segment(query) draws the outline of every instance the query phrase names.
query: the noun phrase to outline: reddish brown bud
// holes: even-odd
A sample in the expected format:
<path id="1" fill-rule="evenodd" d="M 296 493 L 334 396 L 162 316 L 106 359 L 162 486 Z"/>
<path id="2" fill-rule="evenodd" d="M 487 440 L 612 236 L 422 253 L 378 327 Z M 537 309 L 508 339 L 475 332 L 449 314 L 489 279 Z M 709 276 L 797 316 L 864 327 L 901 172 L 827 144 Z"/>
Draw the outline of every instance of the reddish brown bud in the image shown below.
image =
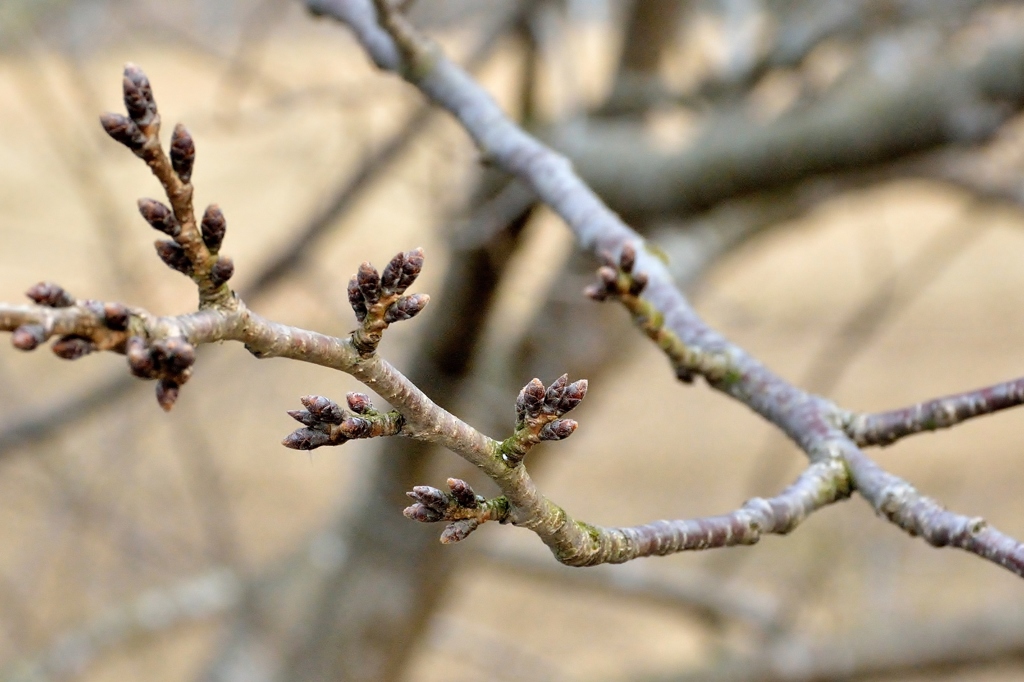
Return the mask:
<path id="1" fill-rule="evenodd" d="M 315 395 L 308 395 L 299 398 L 303 405 L 307 408 L 314 418 L 320 422 L 332 424 L 341 424 L 345 418 L 344 414 L 340 407 L 333 401 L 323 396 Z"/>
<path id="2" fill-rule="evenodd" d="M 105 325 L 110 329 L 114 331 L 123 331 L 127 329 L 129 321 L 130 315 L 128 308 L 121 303 L 111 302 L 103 305 L 103 316 Z"/>
<path id="3" fill-rule="evenodd" d="M 412 491 L 406 493 L 407 496 L 417 501 L 427 507 L 437 511 L 442 512 L 447 509 L 449 502 L 448 496 L 442 491 L 431 486 L 415 486 Z"/>
<path id="4" fill-rule="evenodd" d="M 46 330 L 43 326 L 35 324 L 28 324 L 17 327 L 12 334 L 11 339 L 13 346 L 18 349 L 26 351 L 33 350 L 46 340 L 47 336 Z"/>
<path id="5" fill-rule="evenodd" d="M 415 316 L 425 308 L 429 301 L 429 296 L 426 294 L 415 294 L 408 296 L 404 296 L 399 299 L 388 307 L 384 317 L 384 322 L 391 323 L 407 320 Z"/>
<path id="6" fill-rule="evenodd" d="M 221 255 L 211 268 L 210 277 L 211 283 L 215 286 L 219 287 L 228 281 L 232 276 L 234 272 L 234 265 L 231 258 Z"/>
<path id="7" fill-rule="evenodd" d="M 75 305 L 75 298 L 68 292 L 58 285 L 50 282 L 41 282 L 31 287 L 25 295 L 38 304 L 56 308 L 63 308 Z"/>
<path id="8" fill-rule="evenodd" d="M 471 519 L 460 519 L 449 524 L 442 533 L 439 541 L 443 544 L 453 544 L 463 540 L 477 528 L 479 527 L 480 523 L 477 519 L 469 518 Z"/>
<path id="9" fill-rule="evenodd" d="M 181 374 L 195 363 L 195 348 L 184 337 L 171 337 L 154 341 L 151 347 L 151 352 L 160 370 L 172 374 Z"/>
<path id="10" fill-rule="evenodd" d="M 186 275 L 192 275 L 192 265 L 187 255 L 179 245 L 170 241 L 159 240 L 155 242 L 156 252 L 163 262 L 169 267 Z"/>
<path id="11" fill-rule="evenodd" d="M 522 388 L 516 399 L 515 406 L 517 421 L 522 422 L 526 416 L 526 406 L 525 389 Z"/>
<path id="12" fill-rule="evenodd" d="M 123 83 L 124 104 L 130 117 L 140 126 L 147 126 L 152 122 L 157 110 L 150 83 L 143 71 L 134 64 L 130 63 L 125 65 Z"/>
<path id="13" fill-rule="evenodd" d="M 646 287 L 649 281 L 646 273 L 639 272 L 632 276 L 629 286 L 629 294 L 633 296 L 639 296 Z"/>
<path id="14" fill-rule="evenodd" d="M 170 411 L 178 398 L 180 391 L 179 385 L 174 381 L 167 379 L 162 379 L 158 381 L 156 388 L 156 396 L 159 406 L 166 412 Z"/>
<path id="15" fill-rule="evenodd" d="M 558 405 L 558 414 L 565 414 L 578 406 L 585 396 L 588 388 L 588 381 L 584 379 L 572 383 L 568 385 L 563 393 Z"/>
<path id="16" fill-rule="evenodd" d="M 170 150 L 170 157 L 173 169 L 183 183 L 189 183 L 191 176 L 196 152 L 194 142 L 189 131 L 179 122 L 175 127 L 171 137 Z"/>
<path id="17" fill-rule="evenodd" d="M 170 208 L 158 201 L 150 198 L 143 198 L 138 200 L 138 209 L 143 218 L 155 229 L 173 238 L 180 234 L 181 229 Z"/>
<path id="18" fill-rule="evenodd" d="M 205 210 L 201 222 L 201 231 L 203 240 L 210 252 L 216 254 L 219 250 L 222 244 L 226 234 L 226 220 L 221 210 L 217 204 L 211 204 Z"/>
<path id="19" fill-rule="evenodd" d="M 607 266 L 603 266 L 598 269 L 597 274 L 600 281 L 610 292 L 614 292 L 618 290 L 618 273 L 614 268 Z"/>
<path id="20" fill-rule="evenodd" d="M 403 515 L 412 520 L 426 523 L 439 521 L 443 519 L 443 514 L 422 504 L 417 503 L 408 507 L 403 510 Z"/>
<path id="21" fill-rule="evenodd" d="M 525 413 L 529 416 L 537 416 L 543 406 L 545 395 L 545 389 L 542 383 L 539 379 L 535 378 L 523 388 Z"/>
<path id="22" fill-rule="evenodd" d="M 447 483 L 451 491 L 452 496 L 461 507 L 469 509 L 474 509 L 478 507 L 478 501 L 475 493 L 471 486 L 463 480 L 454 478 L 448 478 Z"/>
<path id="23" fill-rule="evenodd" d="M 405 292 L 396 290 L 401 278 L 403 269 L 405 262 L 405 253 L 400 253 L 393 257 L 381 273 L 381 286 L 385 293 L 390 294 L 400 294 Z"/>
<path id="24" fill-rule="evenodd" d="M 560 419 L 546 424 L 541 430 L 539 436 L 540 440 L 549 441 L 556 441 L 564 439 L 570 436 L 578 427 L 578 423 L 570 419 Z"/>
<path id="25" fill-rule="evenodd" d="M 637 254 L 635 247 L 631 244 L 628 243 L 623 246 L 619 261 L 619 268 L 627 274 L 631 272 L 635 264 Z"/>
<path id="26" fill-rule="evenodd" d="M 366 438 L 371 436 L 373 427 L 372 421 L 354 416 L 343 420 L 339 427 L 339 431 L 347 438 L 352 439 Z"/>
<path id="27" fill-rule="evenodd" d="M 358 322 L 362 322 L 366 317 L 368 310 L 364 299 L 358 285 L 357 277 L 353 276 L 349 282 L 347 291 L 349 302 L 355 313 Z"/>
<path id="28" fill-rule="evenodd" d="M 325 445 L 334 444 L 342 445 L 344 441 L 338 442 L 333 442 L 330 435 L 314 429 L 308 428 L 304 428 L 295 431 L 282 440 L 282 444 L 286 447 L 299 450 L 311 450 Z"/>
<path id="29" fill-rule="evenodd" d="M 366 394 L 355 392 L 351 392 L 347 394 L 346 399 L 350 410 L 357 414 L 363 414 L 372 409 L 371 399 Z"/>
<path id="30" fill-rule="evenodd" d="M 317 419 L 307 410 L 288 410 L 287 414 L 304 425 L 310 427 L 312 427 L 322 422 Z"/>
<path id="31" fill-rule="evenodd" d="M 141 337 L 133 336 L 126 343 L 126 357 L 132 374 L 141 378 L 153 378 L 156 368 L 154 360 L 151 351 L 146 346 L 145 342 Z"/>
<path id="32" fill-rule="evenodd" d="M 68 360 L 76 360 L 90 353 L 96 349 L 95 344 L 86 338 L 70 335 L 62 337 L 52 344 L 51 348 L 58 357 Z"/>
<path id="33" fill-rule="evenodd" d="M 557 379 L 547 388 L 544 399 L 545 405 L 549 410 L 557 411 L 559 405 L 568 383 L 568 374 L 563 374 Z"/>
<path id="34" fill-rule="evenodd" d="M 404 254 L 404 262 L 401 275 L 397 287 L 397 293 L 403 293 L 408 287 L 412 285 L 422 270 L 425 258 L 423 248 L 418 248 Z"/>
<path id="35" fill-rule="evenodd" d="M 100 116 L 100 122 L 106 133 L 117 142 L 123 144 L 134 152 L 138 152 L 146 144 L 146 137 L 135 123 L 130 119 L 122 115 L 114 113 L 105 113 Z"/>
<path id="36" fill-rule="evenodd" d="M 590 284 L 584 290 L 584 295 L 593 300 L 600 302 L 607 300 L 608 294 L 607 288 L 602 284 Z"/>
<path id="37" fill-rule="evenodd" d="M 375 268 L 369 262 L 365 262 L 360 265 L 356 277 L 358 287 L 368 307 L 375 304 L 379 301 L 381 294 L 381 283 L 380 278 Z"/>

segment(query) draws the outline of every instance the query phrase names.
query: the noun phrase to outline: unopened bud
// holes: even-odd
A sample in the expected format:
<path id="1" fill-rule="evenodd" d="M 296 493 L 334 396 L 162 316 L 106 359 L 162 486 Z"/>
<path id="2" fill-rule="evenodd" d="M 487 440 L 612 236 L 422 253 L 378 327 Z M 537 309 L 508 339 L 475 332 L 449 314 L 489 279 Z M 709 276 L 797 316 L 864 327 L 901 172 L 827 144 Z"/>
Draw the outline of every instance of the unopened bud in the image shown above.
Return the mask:
<path id="1" fill-rule="evenodd" d="M 347 394 L 346 398 L 349 409 L 356 414 L 363 414 L 372 409 L 372 405 L 370 399 L 366 394 L 355 392 L 351 392 Z"/>
<path id="2" fill-rule="evenodd" d="M 226 234 L 226 220 L 223 213 L 217 204 L 211 204 L 205 209 L 201 222 L 201 231 L 203 240 L 210 252 L 216 254 L 219 250 L 222 244 Z"/>
<path id="3" fill-rule="evenodd" d="M 332 444 L 332 440 L 330 435 L 314 429 L 308 428 L 303 428 L 292 433 L 282 440 L 282 445 L 289 448 L 299 450 L 311 450 L 326 445 Z M 334 444 L 342 444 L 335 442 Z"/>
<path id="4" fill-rule="evenodd" d="M 128 309 L 124 304 L 113 302 L 103 304 L 103 316 L 105 325 L 110 329 L 114 331 L 122 331 L 126 330 L 129 322 L 130 314 Z"/>
<path id="5" fill-rule="evenodd" d="M 646 287 L 649 281 L 647 273 L 640 272 L 632 276 L 629 286 L 629 294 L 633 296 L 639 296 Z"/>
<path id="6" fill-rule="evenodd" d="M 368 310 L 362 293 L 359 288 L 357 277 L 353 276 L 350 280 L 348 286 L 347 291 L 349 302 L 355 313 L 358 322 L 362 322 L 366 317 Z"/>
<path id="7" fill-rule="evenodd" d="M 68 292 L 58 285 L 50 282 L 41 282 L 31 287 L 25 295 L 38 304 L 56 308 L 63 308 L 75 305 L 75 298 Z"/>
<path id="8" fill-rule="evenodd" d="M 578 423 L 570 419 L 560 419 L 549 423 L 544 426 L 539 433 L 540 440 L 547 441 L 556 441 L 564 439 L 570 436 L 578 427 Z"/>
<path id="9" fill-rule="evenodd" d="M 403 510 L 403 515 L 412 520 L 427 523 L 439 521 L 443 519 L 443 514 L 420 503 L 416 503 L 408 507 Z"/>
<path id="10" fill-rule="evenodd" d="M 160 370 L 173 374 L 181 374 L 195 363 L 195 348 L 184 337 L 171 337 L 153 342 L 151 351 L 158 364 Z"/>
<path id="11" fill-rule="evenodd" d="M 585 396 L 588 388 L 588 381 L 584 379 L 571 383 L 566 387 L 558 404 L 557 410 L 559 414 L 564 414 L 570 411 L 579 405 Z"/>
<path id="12" fill-rule="evenodd" d="M 388 323 L 407 320 L 415 316 L 424 309 L 429 301 L 429 296 L 426 294 L 413 294 L 415 295 L 401 297 L 397 301 L 390 305 L 385 313 L 384 321 Z"/>
<path id="13" fill-rule="evenodd" d="M 231 278 L 234 272 L 234 267 L 233 260 L 226 256 L 219 256 L 217 260 L 212 267 L 210 273 L 210 279 L 212 284 L 217 287 L 221 286 Z"/>
<path id="14" fill-rule="evenodd" d="M 627 274 L 631 272 L 635 264 L 637 252 L 635 248 L 632 244 L 628 243 L 623 246 L 620 257 L 619 264 L 620 269 Z"/>
<path id="15" fill-rule="evenodd" d="M 453 544 L 463 540 L 477 528 L 479 527 L 480 523 L 477 519 L 469 518 L 471 519 L 460 519 L 449 524 L 442 533 L 439 541 L 443 544 Z"/>
<path id="16" fill-rule="evenodd" d="M 523 388 L 524 404 L 525 411 L 528 416 L 534 416 L 538 415 L 543 405 L 545 396 L 545 388 L 539 379 L 535 378 Z"/>
<path id="17" fill-rule="evenodd" d="M 381 294 L 381 283 L 380 278 L 375 268 L 369 262 L 365 262 L 360 265 L 356 277 L 358 287 L 368 307 L 375 304 L 379 301 Z"/>
<path id="18" fill-rule="evenodd" d="M 192 265 L 187 255 L 180 245 L 170 241 L 158 240 L 155 244 L 156 251 L 161 260 L 169 267 L 188 276 L 192 275 Z"/>
<path id="19" fill-rule="evenodd" d="M 156 105 L 149 80 L 141 69 L 132 63 L 125 65 L 123 83 L 124 103 L 130 118 L 140 126 L 146 126 L 151 123 L 156 113 Z"/>
<path id="20" fill-rule="evenodd" d="M 614 268 L 607 266 L 603 266 L 598 269 L 597 274 L 599 279 L 609 291 L 617 291 L 618 274 Z"/>
<path id="21" fill-rule="evenodd" d="M 11 336 L 11 340 L 14 347 L 21 350 L 28 351 L 33 350 L 46 340 L 47 336 L 45 328 L 43 326 L 35 324 L 22 325 L 15 329 Z"/>
<path id="22" fill-rule="evenodd" d="M 600 302 L 607 300 L 608 294 L 607 288 L 602 284 L 590 284 L 584 290 L 584 295 L 593 300 Z"/>
<path id="23" fill-rule="evenodd" d="M 192 137 L 188 131 L 182 124 L 178 123 L 175 127 L 171 137 L 170 150 L 170 157 L 173 169 L 183 183 L 189 184 L 193 168 L 196 149 Z"/>
<path id="24" fill-rule="evenodd" d="M 415 486 L 412 491 L 406 493 L 407 496 L 432 509 L 442 512 L 447 509 L 449 501 L 448 497 L 442 490 L 429 486 Z"/>
<path id="25" fill-rule="evenodd" d="M 100 122 L 106 133 L 117 142 L 123 144 L 134 152 L 138 152 L 146 144 L 146 136 L 132 120 L 122 115 L 114 113 L 105 113 L 100 116 Z"/>
<path id="26" fill-rule="evenodd" d="M 341 424 L 344 420 L 344 414 L 340 407 L 333 401 L 323 396 L 315 395 L 308 395 L 300 398 L 301 402 L 318 421 L 333 424 Z"/>
<path id="27" fill-rule="evenodd" d="M 179 396 L 180 390 L 179 384 L 169 379 L 162 379 L 157 382 L 156 389 L 156 396 L 159 406 L 166 412 L 170 412 Z"/>
<path id="28" fill-rule="evenodd" d="M 307 410 L 288 410 L 287 414 L 297 421 L 306 426 L 311 427 L 315 426 L 321 422 L 317 419 Z"/>
<path id="29" fill-rule="evenodd" d="M 69 335 L 62 337 L 52 344 L 51 348 L 58 357 L 68 360 L 76 360 L 94 351 L 96 348 L 95 344 L 89 339 L 77 336 Z"/>
<path id="30" fill-rule="evenodd" d="M 553 411 L 557 410 L 568 383 L 568 374 L 563 374 L 557 379 L 547 388 L 544 401 L 547 408 Z"/>
<path id="31" fill-rule="evenodd" d="M 446 480 L 452 496 L 461 507 L 469 509 L 473 509 L 478 507 L 478 501 L 475 493 L 471 486 L 464 480 L 454 478 L 450 478 Z"/>
<path id="32" fill-rule="evenodd" d="M 146 347 L 145 341 L 140 337 L 135 336 L 128 339 L 125 352 L 131 373 L 136 376 L 142 378 L 151 378 L 154 376 L 156 369 L 155 363 L 150 349 Z"/>
<path id="33" fill-rule="evenodd" d="M 400 294 L 404 291 L 396 291 L 397 287 L 402 275 L 403 268 L 405 261 L 405 253 L 399 253 L 389 261 L 387 265 L 381 273 L 381 285 L 384 292 L 390 294 Z"/>
<path id="34" fill-rule="evenodd" d="M 397 286 L 397 293 L 403 293 L 408 287 L 412 285 L 421 272 L 425 258 L 424 252 L 422 248 L 418 248 L 404 253 L 404 263 L 402 269 L 402 273 Z"/>
<path id="35" fill-rule="evenodd" d="M 170 208 L 156 200 L 148 198 L 144 198 L 138 200 L 138 208 L 141 215 L 153 228 L 171 237 L 176 237 L 180 234 L 181 228 Z"/>

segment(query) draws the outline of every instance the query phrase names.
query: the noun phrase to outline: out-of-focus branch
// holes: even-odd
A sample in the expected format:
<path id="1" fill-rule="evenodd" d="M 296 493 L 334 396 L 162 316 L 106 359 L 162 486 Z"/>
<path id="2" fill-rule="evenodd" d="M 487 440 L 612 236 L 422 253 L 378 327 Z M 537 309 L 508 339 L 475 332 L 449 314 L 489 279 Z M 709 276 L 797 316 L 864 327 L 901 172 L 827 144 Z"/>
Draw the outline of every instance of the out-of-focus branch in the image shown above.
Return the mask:
<path id="1" fill-rule="evenodd" d="M 831 682 L 876 679 L 903 674 L 921 675 L 949 673 L 960 670 L 975 670 L 987 665 L 1020 661 L 1024 656 L 1024 618 L 1019 607 L 984 612 L 974 616 L 943 619 L 923 619 L 919 616 L 890 619 L 864 626 L 854 632 L 813 639 L 794 638 L 781 640 L 764 650 L 750 656 L 727 660 L 718 665 L 694 672 L 641 678 L 646 682 Z"/>
<path id="2" fill-rule="evenodd" d="M 615 210 L 633 219 L 690 213 L 744 193 L 785 186 L 816 174 L 850 170 L 890 161 L 952 143 L 976 142 L 993 134 L 1004 120 L 1024 102 L 1024 40 L 998 42 L 982 56 L 941 56 L 927 63 L 905 67 L 909 70 L 898 78 L 866 74 L 811 105 L 793 111 L 765 124 L 737 116 L 717 117 L 700 132 L 694 143 L 678 151 L 665 151 L 641 129 L 628 129 L 599 121 L 552 131 L 547 139 L 571 159 L 583 180 Z"/>
<path id="3" fill-rule="evenodd" d="M 82 674 L 89 666 L 111 650 L 159 636 L 166 636 L 171 630 L 217 617 L 236 606 L 240 592 L 239 580 L 228 569 L 215 569 L 167 588 L 155 588 L 124 604 L 105 609 L 82 625 L 59 636 L 46 648 L 0 669 L 0 682 L 47 682 L 73 678 Z"/>
<path id="4" fill-rule="evenodd" d="M 485 562 L 504 572 L 555 584 L 593 590 L 615 596 L 649 603 L 661 607 L 668 607 L 698 618 L 714 628 L 733 622 L 744 622 L 767 634 L 775 632 L 781 624 L 782 605 L 770 595 L 731 581 L 722 581 L 711 575 L 694 572 L 674 576 L 671 580 L 662 578 L 637 566 L 623 567 L 600 566 L 588 571 L 576 571 L 564 566 L 518 552 L 491 549 L 482 551 L 480 555 Z"/>

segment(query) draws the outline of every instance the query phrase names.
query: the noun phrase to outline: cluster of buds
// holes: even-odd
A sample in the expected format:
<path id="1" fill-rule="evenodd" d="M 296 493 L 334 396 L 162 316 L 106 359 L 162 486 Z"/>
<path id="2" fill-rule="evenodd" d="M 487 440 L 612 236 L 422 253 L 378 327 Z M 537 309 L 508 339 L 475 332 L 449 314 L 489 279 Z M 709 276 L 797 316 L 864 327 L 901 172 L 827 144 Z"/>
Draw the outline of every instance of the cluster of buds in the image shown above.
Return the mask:
<path id="1" fill-rule="evenodd" d="M 156 393 L 157 401 L 165 411 L 169 411 L 177 400 L 181 386 L 191 377 L 192 367 L 195 361 L 195 348 L 183 337 L 173 337 L 157 340 L 148 345 L 144 339 L 138 336 L 132 336 L 127 340 L 125 351 L 131 373 L 140 378 L 157 380 Z"/>
<path id="2" fill-rule="evenodd" d="M 622 249 L 618 262 L 608 254 L 603 254 L 601 258 L 603 263 L 597 272 L 598 282 L 589 286 L 585 290 L 585 294 L 590 298 L 597 301 L 604 301 L 610 298 L 638 298 L 648 283 L 646 274 L 634 271 L 636 259 L 636 248 L 631 244 L 626 244 Z"/>
<path id="3" fill-rule="evenodd" d="M 460 479 L 450 478 L 447 481 L 450 493 L 428 486 L 417 486 L 406 494 L 416 502 L 405 509 L 403 513 L 409 519 L 429 523 L 445 521 L 449 522 L 442 534 L 440 539 L 443 544 L 452 544 L 464 539 L 483 523 L 493 520 L 503 522 L 508 518 L 509 507 L 505 498 L 501 497 L 488 500 L 476 494 L 468 483 Z"/>
<path id="4" fill-rule="evenodd" d="M 191 277 L 195 277 L 200 248 L 204 245 L 212 259 L 203 258 L 208 270 L 201 273 L 215 289 L 227 282 L 235 270 L 230 258 L 217 255 L 225 235 L 226 223 L 223 214 L 215 204 L 207 208 L 201 222 L 201 244 L 196 234 L 195 221 L 191 211 L 191 180 L 196 152 L 194 141 L 186 128 L 181 124 L 175 125 L 170 142 L 169 157 L 165 156 L 159 140 L 160 117 L 148 78 L 136 65 L 128 64 L 124 69 L 123 97 L 128 116 L 114 113 L 103 114 L 99 120 L 105 131 L 115 140 L 126 146 L 151 166 L 172 199 L 173 209 L 154 199 L 144 198 L 139 201 L 139 210 L 144 219 L 155 229 L 172 239 L 156 241 L 155 246 L 158 256 L 169 267 Z M 184 230 L 186 222 L 191 229 Z"/>
<path id="5" fill-rule="evenodd" d="M 569 383 L 567 374 L 563 374 L 546 388 L 539 379 L 534 378 L 520 392 L 516 401 L 516 423 L 515 432 L 501 444 L 501 454 L 506 463 L 515 466 L 521 463 L 531 448 L 541 441 L 553 441 L 562 440 L 570 436 L 579 425 L 575 420 L 561 418 L 581 403 L 588 389 L 588 382 L 584 379 Z"/>
<path id="6" fill-rule="evenodd" d="M 288 411 L 288 415 L 305 426 L 288 435 L 281 443 L 287 447 L 300 450 L 310 450 L 327 445 L 342 445 L 350 440 L 395 435 L 401 430 L 403 419 L 397 411 L 382 413 L 374 409 L 368 396 L 362 393 L 353 392 L 346 395 L 348 410 L 341 408 L 337 403 L 323 396 L 309 395 L 300 399 L 305 409 Z"/>
<path id="7" fill-rule="evenodd" d="M 95 328 L 97 338 L 101 337 L 105 348 L 116 348 L 125 340 L 123 332 L 127 329 L 130 315 L 126 306 L 118 303 L 101 303 L 97 301 L 78 301 L 59 285 L 48 282 L 40 282 L 29 289 L 26 294 L 30 299 L 39 305 L 51 308 L 68 308 L 78 305 L 95 320 L 89 326 Z M 41 323 L 28 323 L 17 327 L 12 334 L 11 340 L 14 347 L 26 351 L 33 350 L 52 337 L 52 325 Z M 70 334 L 60 336 L 51 347 L 54 353 L 64 359 L 75 360 L 98 349 L 95 339 L 86 336 Z"/>
<path id="8" fill-rule="evenodd" d="M 406 290 L 412 285 L 420 273 L 424 262 L 423 250 L 419 248 L 395 256 L 380 274 L 371 264 L 364 262 L 350 281 L 348 287 L 348 299 L 361 326 L 352 333 L 352 340 L 358 351 L 365 357 L 372 356 L 379 344 L 384 330 L 392 323 L 410 319 L 422 311 L 429 301 L 429 296 L 425 294 L 405 295 Z"/>

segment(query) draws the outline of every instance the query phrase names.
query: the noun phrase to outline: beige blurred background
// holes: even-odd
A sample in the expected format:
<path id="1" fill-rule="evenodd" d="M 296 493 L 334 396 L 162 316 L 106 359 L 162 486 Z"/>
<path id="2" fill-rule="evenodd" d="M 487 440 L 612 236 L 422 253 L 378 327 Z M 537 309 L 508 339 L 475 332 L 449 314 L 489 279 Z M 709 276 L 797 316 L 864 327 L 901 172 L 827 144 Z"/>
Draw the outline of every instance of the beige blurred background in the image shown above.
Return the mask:
<path id="1" fill-rule="evenodd" d="M 225 251 L 236 260 L 235 284 L 243 290 L 421 104 L 413 88 L 372 68 L 344 27 L 309 17 L 298 2 L 79 2 L 3 3 L 0 19 L 0 300 L 17 301 L 36 280 L 55 280 L 79 297 L 123 301 L 163 315 L 192 310 L 192 285 L 152 257 L 153 234 L 134 210 L 137 197 L 159 195 L 159 185 L 127 151 L 103 137 L 96 115 L 120 108 L 120 68 L 131 60 L 150 76 L 166 129 L 182 120 L 197 140 L 196 203 L 219 203 L 229 221 Z M 328 573 L 355 551 L 324 530 L 359 507 L 379 444 L 369 441 L 302 454 L 279 446 L 301 395 L 317 392 L 337 399 L 360 386 L 348 376 L 280 360 L 258 362 L 238 346 L 205 347 L 173 413 L 163 414 L 143 381 L 78 418 L 0 448 L 0 680 L 204 680 L 243 619 L 246 589 L 300 561 Z M 562 680 L 717 679 L 709 671 L 729 661 L 773 660 L 796 676 L 820 648 L 841 661 L 880 657 L 878 680 L 1011 680 L 1022 675 L 1024 586 L 1018 577 L 965 553 L 931 548 L 876 517 L 857 496 L 815 515 L 788 537 L 771 537 L 754 547 L 650 559 L 611 569 L 562 570 L 528 531 L 488 525 L 448 552 L 450 578 L 414 638 L 396 644 L 405 680 Z M 729 197 L 698 211 L 643 220 L 671 254 L 675 237 L 760 211 L 736 243 L 715 256 L 688 286 L 697 309 L 709 322 L 788 379 L 856 410 L 881 410 L 1011 378 L 1022 371 L 1024 218 L 1012 192 L 1020 139 L 1010 110 L 1000 128 L 964 149 L 998 170 L 989 193 L 905 171 L 899 161 L 865 164 L 863 178 L 824 174 L 790 215 L 774 216 L 772 195 Z M 561 333 L 598 363 L 574 438 L 547 446 L 535 469 L 543 491 L 579 518 L 607 526 L 720 513 L 783 488 L 804 466 L 803 454 L 746 408 L 702 386 L 678 383 L 657 350 L 631 329 L 625 312 L 581 300 L 582 275 L 553 296 L 573 308 Z M 340 336 L 353 326 L 344 285 L 363 259 L 382 265 L 397 251 L 423 245 L 428 261 L 417 290 L 437 295 L 471 212 L 480 156 L 453 122 L 439 114 L 322 234 L 296 271 L 251 302 L 261 315 Z M 1011 535 L 1024 536 L 1020 439 L 1024 415 L 1011 411 L 874 452 L 878 462 L 958 512 L 982 516 Z M 485 323 L 474 373 L 454 399 L 471 423 L 512 426 L 514 391 L 532 376 L 511 370 L 522 337 L 537 320 L 573 244 L 558 220 L 539 209 L 527 223 Z M 611 90 L 630 10 L 627 5 L 571 2 L 541 10 L 530 27 L 537 52 L 532 123 L 543 129 L 599 109 Z M 686 149 L 718 113 L 768 123 L 829 93 L 793 96 L 794 82 L 833 57 L 852 70 L 870 38 L 822 39 L 817 62 L 777 68 L 724 100 L 683 98 L 622 120 L 665 148 Z M 0 346 L 0 431 L 83 396 L 126 372 L 120 356 L 94 356 L 69 364 L 45 350 L 27 354 Z M 693 3 L 676 20 L 657 73 L 682 94 L 715 75 L 732 41 L 772 34 L 749 17 L 736 29 L 734 3 Z M 414 15 L 454 56 L 464 58 L 503 2 L 463 15 L 420 0 Z M 522 112 L 524 38 L 497 40 L 477 75 L 512 112 Z M 444 318 L 448 309 L 436 300 L 423 317 L 389 331 L 381 351 L 405 369 L 429 317 Z M 981 631 L 979 653 L 957 665 L 899 656 L 918 642 L 968 641 Z M 993 2 L 958 19 L 960 32 L 991 30 L 1008 16 Z M 728 679 L 851 679 L 842 672 L 787 678 L 763 662 L 760 673 Z M 462 468 L 446 453 L 422 483 L 436 485 Z M 707 615 L 717 593 L 750 609 Z M 987 653 L 985 626 L 1008 636 L 1004 647 Z M 611 320 L 615 334 L 586 336 L 599 315 Z M 255 661 L 285 656 L 263 636 Z M 784 11 L 770 3 L 750 3 L 750 17 Z M 304 601 L 296 599 L 280 618 L 301 621 Z M 886 40 L 912 40 L 903 32 L 869 25 Z M 435 538 L 441 529 L 419 524 L 410 531 Z M 563 370 L 551 356 L 548 381 Z M 256 669 L 247 680 L 274 679 Z"/>

